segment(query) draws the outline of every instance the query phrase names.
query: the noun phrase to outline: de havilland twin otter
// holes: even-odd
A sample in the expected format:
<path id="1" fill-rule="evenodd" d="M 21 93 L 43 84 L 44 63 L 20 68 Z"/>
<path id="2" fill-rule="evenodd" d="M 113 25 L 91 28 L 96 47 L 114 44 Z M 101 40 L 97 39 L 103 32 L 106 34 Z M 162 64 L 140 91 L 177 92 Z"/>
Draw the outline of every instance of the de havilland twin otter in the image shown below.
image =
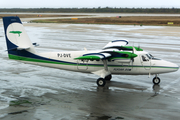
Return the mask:
<path id="1" fill-rule="evenodd" d="M 157 75 L 163 73 L 174 72 L 178 70 L 179 66 L 173 63 L 160 59 L 153 57 L 153 56 L 139 47 L 127 46 L 128 42 L 127 40 L 115 40 L 110 42 L 104 47 L 101 50 L 89 51 L 86 49 L 83 51 L 79 51 L 57 52 L 51 52 L 39 53 L 34 49 L 34 45 L 31 42 L 25 30 L 19 17 L 9 17 L 3 17 L 3 21 L 6 41 L 7 45 L 7 49 L 9 58 L 27 63 L 44 66 L 57 68 L 71 71 L 87 73 L 92 73 L 97 75 L 100 77 L 97 81 L 97 86 L 104 86 L 107 80 L 111 80 L 112 74 L 121 75 L 155 75 L 153 79 L 154 84 L 160 84 L 160 79 Z"/>

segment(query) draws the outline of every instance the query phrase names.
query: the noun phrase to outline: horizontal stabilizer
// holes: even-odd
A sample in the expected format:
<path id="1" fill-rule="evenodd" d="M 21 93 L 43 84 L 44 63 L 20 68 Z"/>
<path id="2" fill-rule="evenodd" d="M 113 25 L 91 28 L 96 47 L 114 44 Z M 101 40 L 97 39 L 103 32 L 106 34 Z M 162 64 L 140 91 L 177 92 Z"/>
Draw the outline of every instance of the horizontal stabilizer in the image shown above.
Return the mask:
<path id="1" fill-rule="evenodd" d="M 36 47 L 40 45 L 37 43 L 31 43 Z"/>
<path id="2" fill-rule="evenodd" d="M 27 48 L 21 47 L 17 47 L 17 50 L 27 50 L 31 48 L 29 47 L 25 47 Z"/>
<path id="3" fill-rule="evenodd" d="M 31 48 L 29 47 L 25 48 L 21 47 L 14 47 L 16 48 L 12 48 L 5 51 L 9 51 L 20 50 L 27 50 Z"/>

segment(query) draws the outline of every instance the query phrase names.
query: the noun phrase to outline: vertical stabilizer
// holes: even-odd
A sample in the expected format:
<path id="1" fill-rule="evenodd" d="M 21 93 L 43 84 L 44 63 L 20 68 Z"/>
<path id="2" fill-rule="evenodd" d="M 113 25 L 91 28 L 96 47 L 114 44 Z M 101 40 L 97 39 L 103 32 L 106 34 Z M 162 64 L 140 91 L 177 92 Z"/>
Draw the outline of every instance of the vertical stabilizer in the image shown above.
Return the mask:
<path id="1" fill-rule="evenodd" d="M 29 38 L 24 28 L 20 19 L 18 18 L 20 17 L 15 17 L 11 16 L 13 17 L 3 17 L 4 30 L 5 34 L 6 41 L 7 45 L 7 49 L 9 56 L 12 55 L 18 56 L 22 56 L 23 58 L 23 56 L 26 52 L 31 53 L 35 53 L 35 50 L 33 45 L 32 44 L 32 43 Z"/>

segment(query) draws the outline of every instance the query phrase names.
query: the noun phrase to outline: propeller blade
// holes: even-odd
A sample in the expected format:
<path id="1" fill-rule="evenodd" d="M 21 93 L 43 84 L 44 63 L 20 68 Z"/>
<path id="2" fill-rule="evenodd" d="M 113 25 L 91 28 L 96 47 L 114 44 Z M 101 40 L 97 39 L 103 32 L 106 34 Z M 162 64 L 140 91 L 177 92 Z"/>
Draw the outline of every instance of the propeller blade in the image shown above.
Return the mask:
<path id="1" fill-rule="evenodd" d="M 133 54 L 135 54 L 137 50 L 133 47 Z"/>

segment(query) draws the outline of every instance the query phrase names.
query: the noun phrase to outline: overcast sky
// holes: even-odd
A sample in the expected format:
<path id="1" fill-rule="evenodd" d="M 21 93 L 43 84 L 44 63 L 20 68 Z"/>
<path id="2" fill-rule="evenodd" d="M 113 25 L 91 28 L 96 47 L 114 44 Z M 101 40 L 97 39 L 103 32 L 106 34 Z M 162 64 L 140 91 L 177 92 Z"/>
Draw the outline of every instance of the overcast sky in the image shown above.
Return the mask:
<path id="1" fill-rule="evenodd" d="M 48 8 L 81 8 L 86 7 L 91 8 L 96 7 L 115 7 L 119 8 L 120 7 L 124 8 L 126 7 L 131 8 L 135 7 L 133 8 L 170 8 L 174 7 L 176 8 L 180 8 L 180 0 L 0 0 L 0 8 L 41 8 L 45 7 Z"/>

